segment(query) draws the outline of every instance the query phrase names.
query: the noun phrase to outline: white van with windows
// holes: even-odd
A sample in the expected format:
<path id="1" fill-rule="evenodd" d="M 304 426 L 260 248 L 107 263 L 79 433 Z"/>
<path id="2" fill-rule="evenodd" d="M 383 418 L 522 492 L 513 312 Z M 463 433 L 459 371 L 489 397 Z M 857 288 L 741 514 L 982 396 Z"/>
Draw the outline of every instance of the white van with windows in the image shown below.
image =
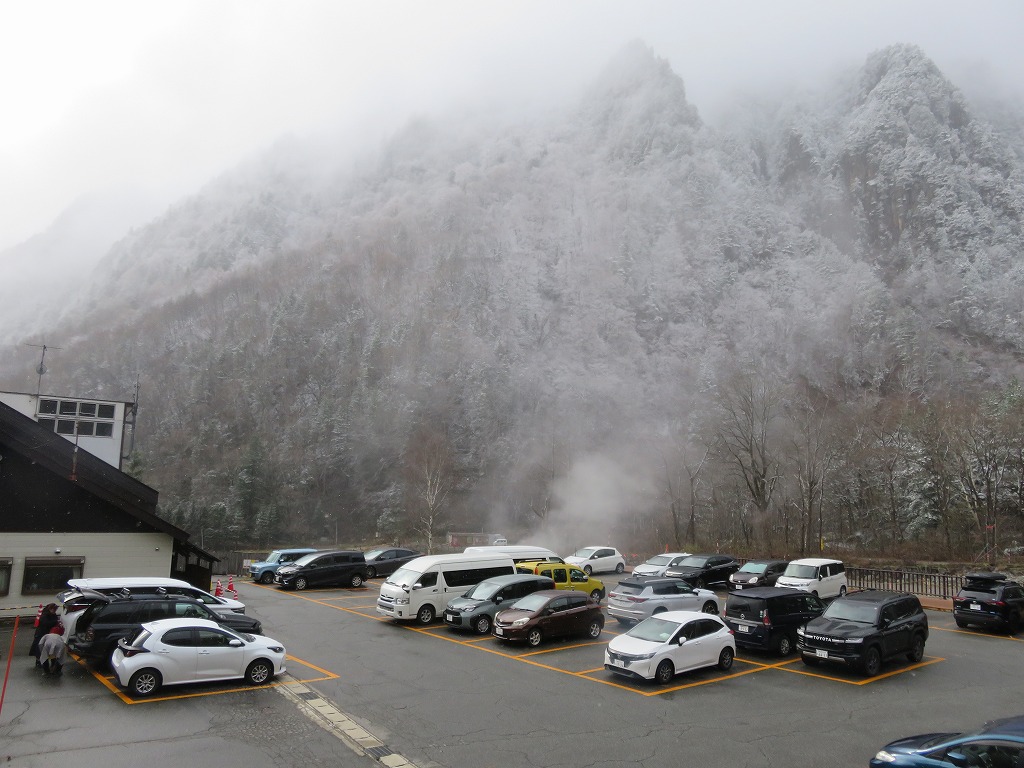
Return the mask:
<path id="1" fill-rule="evenodd" d="M 498 554 L 507 555 L 512 558 L 514 563 L 526 561 L 542 561 L 564 563 L 563 559 L 553 551 L 542 547 L 526 545 L 491 545 L 489 546 L 470 546 L 465 549 L 465 554 Z"/>
<path id="2" fill-rule="evenodd" d="M 843 562 L 834 559 L 822 558 L 806 558 L 792 561 L 776 582 L 776 586 L 802 590 L 824 599 L 845 595 L 847 591 L 847 579 Z"/>
<path id="3" fill-rule="evenodd" d="M 422 624 L 429 624 L 442 612 L 450 600 L 462 595 L 479 582 L 495 576 L 516 574 L 515 566 L 510 555 L 498 553 L 464 553 L 417 557 L 389 576 L 381 586 L 376 608 L 378 614 L 394 620 L 417 621 Z"/>

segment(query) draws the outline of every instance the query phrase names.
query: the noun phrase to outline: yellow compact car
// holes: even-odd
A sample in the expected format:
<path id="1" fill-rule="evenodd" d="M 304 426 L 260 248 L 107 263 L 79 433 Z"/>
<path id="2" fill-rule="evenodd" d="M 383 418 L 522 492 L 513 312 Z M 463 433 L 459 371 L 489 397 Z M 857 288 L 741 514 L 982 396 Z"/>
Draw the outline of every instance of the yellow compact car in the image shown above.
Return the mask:
<path id="1" fill-rule="evenodd" d="M 585 571 L 578 567 L 571 564 L 543 561 L 523 561 L 516 564 L 517 571 L 521 573 L 529 573 L 549 577 L 554 581 L 557 589 L 575 590 L 585 592 L 589 595 L 591 600 L 598 602 L 605 598 L 606 592 L 603 582 L 588 575 Z"/>

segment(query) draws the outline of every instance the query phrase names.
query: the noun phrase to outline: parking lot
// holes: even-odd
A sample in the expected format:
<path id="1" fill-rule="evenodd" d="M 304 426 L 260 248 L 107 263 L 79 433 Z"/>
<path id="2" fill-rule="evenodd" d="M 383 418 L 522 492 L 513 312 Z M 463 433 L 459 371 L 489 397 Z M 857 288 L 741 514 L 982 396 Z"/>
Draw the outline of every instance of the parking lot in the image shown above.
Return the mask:
<path id="1" fill-rule="evenodd" d="M 611 618 L 599 639 L 555 641 L 533 648 L 451 630 L 441 622 L 428 626 L 392 623 L 375 614 L 378 580 L 360 589 L 330 589 L 287 592 L 249 582 L 237 585 L 250 613 L 260 618 L 267 632 L 287 646 L 289 677 L 275 681 L 278 689 L 301 683 L 341 709 L 389 747 L 421 765 L 462 766 L 621 764 L 660 766 L 691 759 L 713 766 L 818 764 L 860 766 L 887 740 L 917 732 L 967 729 L 995 717 L 1018 714 L 1020 638 L 958 629 L 948 613 L 929 611 L 931 633 L 922 662 L 891 661 L 872 679 L 832 665 L 807 667 L 795 656 L 784 658 L 741 650 L 728 673 L 713 668 L 678 676 L 669 686 L 633 682 L 603 669 L 604 645 L 624 628 Z M 250 689 L 236 683 L 169 689 L 137 708 L 109 676 L 96 671 L 93 684 L 120 706 L 163 715 L 167 708 L 203 701 L 206 708 L 259 696 L 284 700 L 271 688 Z"/>

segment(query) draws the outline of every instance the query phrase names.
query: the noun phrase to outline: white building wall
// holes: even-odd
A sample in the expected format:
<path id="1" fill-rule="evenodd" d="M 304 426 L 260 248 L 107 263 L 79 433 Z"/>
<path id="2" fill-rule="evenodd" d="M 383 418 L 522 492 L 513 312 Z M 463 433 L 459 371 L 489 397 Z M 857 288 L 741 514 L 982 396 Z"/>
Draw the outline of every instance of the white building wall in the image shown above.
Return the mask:
<path id="1" fill-rule="evenodd" d="M 173 537 L 163 533 L 13 533 L 5 532 L 0 540 L 0 563 L 12 558 L 10 590 L 6 596 L 0 596 L 0 617 L 34 613 L 34 607 L 52 601 L 53 595 L 22 595 L 25 558 L 84 557 L 81 577 L 153 576 L 168 577 L 171 571 L 173 552 Z M 14 609 L 29 605 L 33 611 L 20 611 Z"/>
<path id="2" fill-rule="evenodd" d="M 0 401 L 33 420 L 39 421 L 39 401 L 43 400 L 73 403 L 88 403 L 97 406 L 114 406 L 112 436 L 97 436 L 82 434 L 62 434 L 61 436 L 109 464 L 120 469 L 126 405 L 124 402 L 53 396 L 43 394 L 38 396 L 31 394 L 0 391 Z M 94 422 L 96 417 L 90 416 L 80 417 L 76 415 L 43 414 L 48 418 L 72 421 Z"/>

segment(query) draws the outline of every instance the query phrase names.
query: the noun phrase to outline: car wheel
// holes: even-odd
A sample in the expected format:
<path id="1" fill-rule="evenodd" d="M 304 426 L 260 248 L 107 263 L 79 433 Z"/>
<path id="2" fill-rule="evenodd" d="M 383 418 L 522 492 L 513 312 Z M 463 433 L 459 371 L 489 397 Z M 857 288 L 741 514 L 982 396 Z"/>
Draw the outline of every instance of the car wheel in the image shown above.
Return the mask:
<path id="1" fill-rule="evenodd" d="M 586 573 L 588 577 L 592 575 L 593 571 L 592 567 L 589 565 L 587 565 L 583 567 L 584 572 Z"/>
<path id="2" fill-rule="evenodd" d="M 376 577 L 377 573 L 375 568 L 371 566 L 367 570 L 367 578 L 372 579 Z"/>
<path id="3" fill-rule="evenodd" d="M 911 647 L 907 655 L 908 660 L 912 663 L 918 663 L 923 659 L 924 655 L 925 643 L 924 638 L 920 635 L 915 635 L 911 643 Z"/>
<path id="4" fill-rule="evenodd" d="M 536 647 L 542 642 L 543 636 L 539 629 L 532 629 L 528 634 L 526 640 L 527 644 L 532 647 Z"/>
<path id="5" fill-rule="evenodd" d="M 666 659 L 659 663 L 655 672 L 655 679 L 657 683 L 664 685 L 672 681 L 675 675 L 675 671 L 672 662 Z"/>
<path id="6" fill-rule="evenodd" d="M 811 594 L 817 598 L 819 595 L 817 591 L 816 590 L 812 590 Z"/>
<path id="7" fill-rule="evenodd" d="M 599 637 L 603 629 L 603 620 L 599 619 L 594 619 L 589 623 L 586 635 L 594 640 Z"/>
<path id="8" fill-rule="evenodd" d="M 719 611 L 717 606 L 714 602 L 709 600 L 702 607 L 702 613 L 717 615 Z"/>
<path id="9" fill-rule="evenodd" d="M 624 571 L 624 564 L 619 562 L 616 566 L 615 571 L 616 574 L 622 574 Z"/>
<path id="10" fill-rule="evenodd" d="M 350 586 L 353 588 L 357 588 L 361 587 L 363 583 L 363 577 L 359 574 L 352 574 L 350 581 Z"/>
<path id="11" fill-rule="evenodd" d="M 602 599 L 602 591 L 599 589 L 594 589 L 590 594 L 590 599 L 594 602 L 600 602 Z"/>
<path id="12" fill-rule="evenodd" d="M 819 661 L 817 658 L 809 656 L 803 655 L 801 657 L 803 663 L 807 666 L 814 666 L 818 665 Z"/>
<path id="13" fill-rule="evenodd" d="M 259 582 L 263 584 L 269 584 L 273 583 L 274 579 L 274 575 L 271 571 L 266 571 L 260 575 Z"/>
<path id="14" fill-rule="evenodd" d="M 304 590 L 307 586 L 307 581 L 304 577 L 300 577 L 295 580 L 294 586 L 296 590 Z"/>
<path id="15" fill-rule="evenodd" d="M 151 695 L 159 689 L 162 683 L 162 677 L 157 670 L 150 668 L 145 668 L 135 672 L 129 680 L 128 689 L 131 694 L 138 697 L 143 697 Z"/>
<path id="16" fill-rule="evenodd" d="M 616 617 L 617 622 L 621 625 L 625 626 L 629 626 L 633 623 L 631 620 L 618 617 Z M 654 612 L 657 613 L 658 611 Z"/>
<path id="17" fill-rule="evenodd" d="M 839 597 L 844 597 L 847 593 L 847 589 L 845 585 L 841 585 L 839 591 Z"/>
<path id="18" fill-rule="evenodd" d="M 730 669 L 733 663 L 734 655 L 732 648 L 727 646 L 728 647 L 723 648 L 719 656 L 718 665 L 719 669 L 726 671 Z"/>
<path id="19" fill-rule="evenodd" d="M 245 681 L 251 685 L 260 685 L 266 683 L 273 675 L 273 667 L 271 663 L 264 659 L 257 659 L 250 663 L 246 670 L 244 677 Z"/>
<path id="20" fill-rule="evenodd" d="M 789 656 L 793 650 L 793 643 L 788 634 L 782 633 L 776 643 L 776 650 L 779 656 Z"/>
<path id="21" fill-rule="evenodd" d="M 490 633 L 491 627 L 491 620 L 489 616 L 484 614 L 475 619 L 473 623 L 473 628 L 476 633 L 482 635 L 486 635 Z"/>
<path id="22" fill-rule="evenodd" d="M 417 620 L 420 624 L 427 625 L 433 622 L 435 617 L 435 613 L 433 607 L 428 604 L 421 607 L 417 613 Z"/>
<path id="23" fill-rule="evenodd" d="M 1017 634 L 1020 630 L 1020 615 L 1016 612 L 1011 612 L 1007 621 L 1007 632 L 1011 635 Z"/>
<path id="24" fill-rule="evenodd" d="M 652 611 L 652 615 L 657 615 L 665 612 L 668 610 L 664 607 L 658 607 Z"/>
<path id="25" fill-rule="evenodd" d="M 862 665 L 863 671 L 868 677 L 873 677 L 879 674 L 881 667 L 881 656 L 879 651 L 875 646 L 867 649 Z"/>
<path id="26" fill-rule="evenodd" d="M 704 578 L 697 578 L 694 583 L 694 589 L 706 589 L 706 583 Z"/>
<path id="27" fill-rule="evenodd" d="M 968 623 L 959 618 L 955 618 L 956 625 L 960 628 L 966 628 L 968 627 Z"/>

